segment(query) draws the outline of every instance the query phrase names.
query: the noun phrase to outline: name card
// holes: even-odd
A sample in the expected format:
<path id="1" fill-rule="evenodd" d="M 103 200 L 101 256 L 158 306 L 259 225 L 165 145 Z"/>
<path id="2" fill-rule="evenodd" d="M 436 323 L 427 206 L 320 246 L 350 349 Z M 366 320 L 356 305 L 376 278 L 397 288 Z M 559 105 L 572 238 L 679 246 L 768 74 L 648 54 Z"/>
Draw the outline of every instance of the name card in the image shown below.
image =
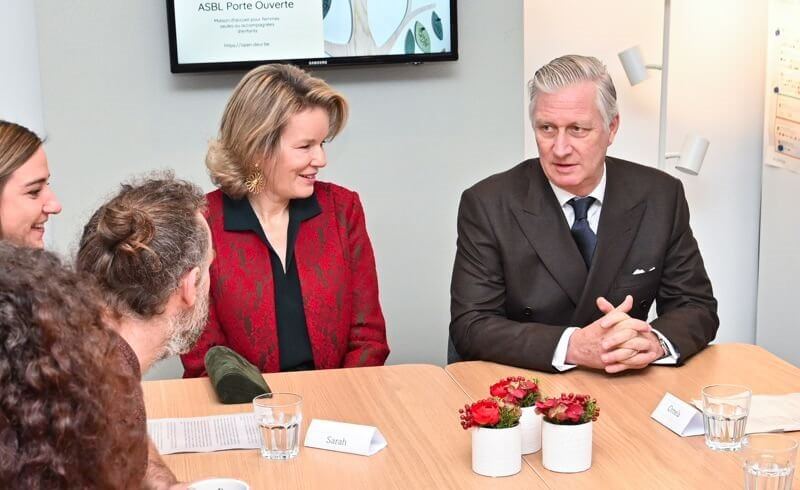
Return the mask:
<path id="1" fill-rule="evenodd" d="M 318 419 L 312 419 L 307 430 L 304 446 L 367 456 L 371 456 L 387 446 L 386 440 L 376 427 Z"/>
<path id="2" fill-rule="evenodd" d="M 704 431 L 703 417 L 702 412 L 698 411 L 695 407 L 667 392 L 651 415 L 651 417 L 681 437 L 703 435 Z"/>

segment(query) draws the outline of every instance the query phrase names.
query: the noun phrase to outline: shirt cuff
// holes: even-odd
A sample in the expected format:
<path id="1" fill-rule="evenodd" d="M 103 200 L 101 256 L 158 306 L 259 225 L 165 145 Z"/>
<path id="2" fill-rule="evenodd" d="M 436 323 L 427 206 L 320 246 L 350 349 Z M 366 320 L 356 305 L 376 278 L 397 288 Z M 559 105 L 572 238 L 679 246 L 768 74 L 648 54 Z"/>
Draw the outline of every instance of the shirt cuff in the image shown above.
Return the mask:
<path id="1" fill-rule="evenodd" d="M 661 340 L 665 343 L 669 351 L 667 356 L 656 360 L 650 364 L 667 365 L 672 365 L 677 364 L 678 360 L 679 354 L 675 348 L 669 340 L 662 333 L 655 329 L 652 329 L 652 332 Z"/>
<path id="2" fill-rule="evenodd" d="M 573 333 L 579 329 L 576 327 L 569 327 L 563 332 L 555 350 L 552 361 L 552 366 L 557 370 L 562 372 L 578 367 L 575 365 L 565 363 L 570 339 Z"/>

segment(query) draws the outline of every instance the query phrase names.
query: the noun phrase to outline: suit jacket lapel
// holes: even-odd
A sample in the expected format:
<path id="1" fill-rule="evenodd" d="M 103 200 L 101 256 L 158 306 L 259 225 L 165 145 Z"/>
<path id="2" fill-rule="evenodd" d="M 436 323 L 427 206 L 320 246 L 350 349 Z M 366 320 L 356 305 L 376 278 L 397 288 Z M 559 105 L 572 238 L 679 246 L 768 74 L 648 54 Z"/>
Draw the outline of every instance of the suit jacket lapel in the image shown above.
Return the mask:
<path id="1" fill-rule="evenodd" d="M 597 237 L 597 245 L 584 290 L 574 314 L 573 321 L 575 325 L 584 326 L 602 315 L 596 307 L 596 297 L 606 295 L 617 275 L 622 263 L 627 255 L 637 233 L 642 216 L 646 208 L 646 202 L 634 184 L 628 181 L 627 176 L 620 171 L 613 159 L 609 157 L 606 164 L 607 177 L 604 201 L 602 205 Z"/>
<path id="2" fill-rule="evenodd" d="M 513 211 L 516 219 L 527 239 L 533 247 L 547 270 L 575 304 L 579 304 L 587 277 L 587 270 L 554 194 L 542 170 L 538 159 L 530 160 L 529 182 L 527 188 L 523 192 L 522 207 Z"/>

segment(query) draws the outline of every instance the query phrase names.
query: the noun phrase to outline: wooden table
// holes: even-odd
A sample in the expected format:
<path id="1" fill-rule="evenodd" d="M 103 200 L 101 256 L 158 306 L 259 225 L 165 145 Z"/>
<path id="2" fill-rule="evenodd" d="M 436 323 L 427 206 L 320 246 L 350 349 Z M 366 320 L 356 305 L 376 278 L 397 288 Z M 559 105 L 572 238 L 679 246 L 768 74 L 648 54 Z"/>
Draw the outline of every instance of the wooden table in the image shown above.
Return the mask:
<path id="1" fill-rule="evenodd" d="M 560 374 L 544 374 L 481 361 L 455 363 L 445 369 L 473 400 L 487 397 L 489 385 L 506 376 L 517 375 L 537 377 L 545 393 L 555 395 L 565 392 L 587 393 L 597 398 L 601 413 L 594 427 L 593 464 L 588 471 L 576 474 L 559 474 L 544 469 L 541 463 L 541 452 L 525 457 L 525 461 L 552 488 L 565 489 L 596 488 L 633 489 L 743 488 L 742 466 L 736 453 L 715 452 L 705 447 L 703 436 L 681 438 L 649 417 L 666 391 L 686 401 L 699 398 L 702 386 L 718 383 L 742 384 L 750 387 L 754 394 L 779 394 L 800 391 L 800 370 L 757 346 L 741 344 L 711 345 L 680 368 L 652 366 L 643 371 L 614 376 L 583 370 L 575 370 Z M 800 439 L 799 433 L 790 433 L 792 437 Z"/>
<path id="2" fill-rule="evenodd" d="M 228 476 L 245 480 L 255 489 L 438 489 L 547 488 L 534 471 L 523 463 L 521 473 L 511 477 L 496 479 L 482 477 L 471 472 L 471 437 L 460 427 L 457 410 L 470 399 L 441 368 L 427 365 L 398 365 L 381 367 L 277 374 L 266 374 L 265 378 L 273 391 L 287 391 L 301 394 L 304 398 L 303 437 L 311 418 L 319 418 L 377 426 L 388 440 L 388 447 L 371 457 L 367 457 L 302 447 L 298 457 L 289 461 L 271 461 L 261 458 L 257 450 L 246 450 L 164 456 L 165 461 L 182 481 L 191 481 L 214 476 Z M 250 411 L 251 405 L 219 405 L 207 378 L 143 382 L 148 418 L 200 416 Z"/>

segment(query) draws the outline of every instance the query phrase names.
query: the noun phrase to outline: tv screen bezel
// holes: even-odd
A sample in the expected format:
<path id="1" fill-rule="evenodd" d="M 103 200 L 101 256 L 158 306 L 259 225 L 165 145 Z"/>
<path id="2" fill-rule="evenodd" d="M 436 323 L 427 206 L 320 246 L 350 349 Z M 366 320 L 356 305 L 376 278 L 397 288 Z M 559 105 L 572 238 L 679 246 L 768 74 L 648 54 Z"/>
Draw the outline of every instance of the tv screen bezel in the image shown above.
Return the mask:
<path id="1" fill-rule="evenodd" d="M 177 41 L 175 23 L 175 0 L 166 0 L 170 62 L 170 69 L 172 73 L 192 73 L 222 71 L 245 71 L 260 65 L 271 63 L 283 63 L 312 68 L 331 66 L 360 66 L 394 64 L 419 64 L 428 62 L 449 61 L 458 61 L 457 0 L 450 0 L 450 25 L 451 51 L 446 53 L 426 53 L 383 55 L 373 55 L 342 57 L 333 57 L 290 59 L 274 59 L 231 62 L 191 63 L 179 63 L 178 58 Z"/>

